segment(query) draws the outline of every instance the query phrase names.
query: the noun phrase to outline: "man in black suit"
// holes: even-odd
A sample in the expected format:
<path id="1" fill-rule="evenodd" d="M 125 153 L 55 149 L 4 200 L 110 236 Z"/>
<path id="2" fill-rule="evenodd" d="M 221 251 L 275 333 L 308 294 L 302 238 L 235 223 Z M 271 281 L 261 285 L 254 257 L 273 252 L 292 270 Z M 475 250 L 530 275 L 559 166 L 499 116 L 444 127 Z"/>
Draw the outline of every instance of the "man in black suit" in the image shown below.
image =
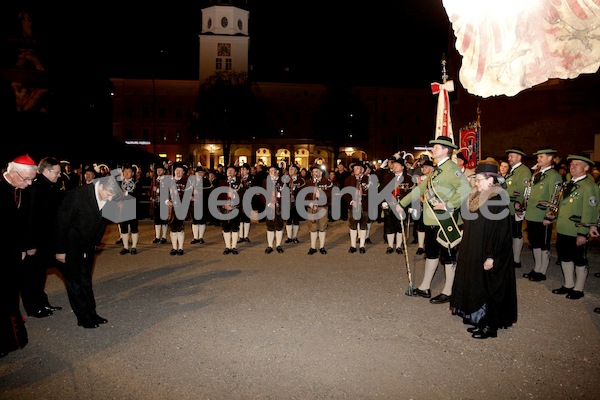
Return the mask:
<path id="1" fill-rule="evenodd" d="M 92 184 L 79 186 L 67 192 L 59 207 L 57 214 L 56 249 L 56 259 L 65 265 L 61 270 L 65 280 L 69 301 L 78 321 L 78 325 L 87 328 L 96 328 L 101 324 L 109 322 L 96 313 L 96 304 L 92 288 L 92 271 L 95 258 L 95 246 L 101 242 L 108 222 L 101 210 L 111 201 L 117 199 L 121 191 L 113 176 L 99 179 Z"/>

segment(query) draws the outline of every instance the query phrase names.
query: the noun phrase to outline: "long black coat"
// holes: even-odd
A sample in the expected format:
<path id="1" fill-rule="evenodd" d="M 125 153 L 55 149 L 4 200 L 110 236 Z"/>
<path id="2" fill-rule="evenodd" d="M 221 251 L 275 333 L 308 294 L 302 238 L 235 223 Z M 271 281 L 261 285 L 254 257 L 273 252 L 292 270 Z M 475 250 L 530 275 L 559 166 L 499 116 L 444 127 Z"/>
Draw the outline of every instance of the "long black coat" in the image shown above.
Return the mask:
<path id="1" fill-rule="evenodd" d="M 457 265 L 452 294 L 451 306 L 457 314 L 471 318 L 476 324 L 483 314 L 471 315 L 481 310 L 484 305 L 486 309 L 484 319 L 485 323 L 493 327 L 508 326 L 517 321 L 517 304 L 516 283 L 514 269 L 512 265 L 513 260 L 510 215 L 507 204 L 500 205 L 501 199 L 497 193 L 474 212 L 477 218 L 471 219 L 464 218 L 463 233 L 463 238 L 459 246 Z M 482 267 L 487 258 L 491 258 L 495 261 L 493 268 L 487 271 Z M 493 214 L 496 218 L 488 218 L 481 212 L 486 206 L 489 211 L 488 217 Z M 507 214 L 502 218 L 496 217 L 503 212 Z"/>
<path id="2" fill-rule="evenodd" d="M 94 249 L 101 241 L 107 225 L 107 220 L 103 218 L 96 199 L 95 192 L 95 184 L 89 184 L 77 187 L 67 192 L 59 207 L 57 214 L 56 247 L 56 253 L 65 253 L 69 254 L 78 253 L 87 253 L 94 254 Z"/>

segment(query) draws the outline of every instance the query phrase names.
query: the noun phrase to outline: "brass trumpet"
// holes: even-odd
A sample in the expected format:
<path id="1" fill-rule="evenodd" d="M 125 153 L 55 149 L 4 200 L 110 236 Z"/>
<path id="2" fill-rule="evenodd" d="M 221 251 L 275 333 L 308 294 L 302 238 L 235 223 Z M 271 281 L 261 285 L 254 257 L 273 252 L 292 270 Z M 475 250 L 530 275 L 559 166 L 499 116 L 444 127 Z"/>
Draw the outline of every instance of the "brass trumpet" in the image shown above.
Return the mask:
<path id="1" fill-rule="evenodd" d="M 541 201 L 537 204 L 547 207 L 548 212 L 555 216 L 556 216 L 562 196 L 566 186 L 566 184 L 558 181 L 555 185 L 553 193 L 549 201 Z"/>

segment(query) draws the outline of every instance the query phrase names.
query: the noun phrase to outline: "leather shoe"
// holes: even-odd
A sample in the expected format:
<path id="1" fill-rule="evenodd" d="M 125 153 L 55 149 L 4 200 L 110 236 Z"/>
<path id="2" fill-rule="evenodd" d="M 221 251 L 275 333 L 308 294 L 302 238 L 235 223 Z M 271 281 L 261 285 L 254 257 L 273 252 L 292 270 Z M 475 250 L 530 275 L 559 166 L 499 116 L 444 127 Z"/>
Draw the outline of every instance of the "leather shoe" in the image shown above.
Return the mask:
<path id="1" fill-rule="evenodd" d="M 199 238 L 198 241 L 199 244 L 204 244 L 205 242 L 206 241 L 202 238 Z"/>
<path id="2" fill-rule="evenodd" d="M 177 251 L 176 249 L 172 249 L 170 252 L 170 255 L 177 255 Z"/>
<path id="3" fill-rule="evenodd" d="M 546 279 L 546 275 L 541 273 L 535 272 L 534 271 L 534 275 L 529 274 L 529 280 L 532 281 L 538 282 L 547 280 Z"/>
<path id="4" fill-rule="evenodd" d="M 497 337 L 497 330 L 492 328 L 488 326 L 484 326 L 484 327 L 477 330 L 472 333 L 472 337 L 478 339 L 486 339 L 490 337 L 494 337 L 493 338 Z"/>
<path id="5" fill-rule="evenodd" d="M 353 246 L 349 248 L 348 252 L 351 253 L 355 253 L 357 251 L 356 247 L 353 247 Z"/>
<path id="6" fill-rule="evenodd" d="M 138 254 L 137 253 L 137 249 L 136 248 L 132 248 L 131 250 L 131 254 L 134 255 Z"/>
<path id="7" fill-rule="evenodd" d="M 266 248 L 265 253 L 265 254 L 269 254 L 273 252 L 273 248 L 269 246 L 269 247 Z"/>
<path id="8" fill-rule="evenodd" d="M 281 246 L 277 246 L 276 249 L 278 253 L 283 253 L 284 251 L 284 250 Z"/>
<path id="9" fill-rule="evenodd" d="M 78 320 L 78 326 L 80 326 L 87 329 L 93 329 L 99 327 L 98 323 L 95 323 L 97 322 L 91 320 L 91 318 L 89 319 L 84 319 Z"/>
<path id="10" fill-rule="evenodd" d="M 184 253 L 183 249 L 178 249 L 177 251 L 177 255 L 181 255 L 180 256 L 184 254 Z"/>
<path id="11" fill-rule="evenodd" d="M 317 249 L 315 248 L 310 248 L 308 252 L 308 255 L 312 255 L 316 253 L 317 253 Z"/>
<path id="12" fill-rule="evenodd" d="M 430 303 L 435 304 L 440 304 L 449 302 L 451 299 L 451 295 L 447 295 L 442 293 L 430 299 Z"/>
<path id="13" fill-rule="evenodd" d="M 31 313 L 27 313 L 28 316 L 38 318 L 42 318 L 47 317 L 53 314 L 53 313 L 51 310 L 47 309 L 44 307 Z"/>
<path id="14" fill-rule="evenodd" d="M 160 244 L 165 244 L 167 243 L 167 239 L 165 238 L 161 238 L 160 240 Z"/>
<path id="15" fill-rule="evenodd" d="M 563 286 L 560 287 L 560 288 L 552 290 L 552 293 L 555 294 L 560 294 L 560 295 L 569 293 L 574 289 L 572 288 L 567 288 Z"/>
<path id="16" fill-rule="evenodd" d="M 386 254 L 390 254 L 394 252 L 393 248 L 391 247 L 387 247 L 386 252 Z"/>
<path id="17" fill-rule="evenodd" d="M 481 327 L 476 325 L 474 326 L 470 326 L 472 327 L 467 328 L 467 332 L 472 333 L 473 333 L 481 329 Z"/>
<path id="18" fill-rule="evenodd" d="M 231 251 L 231 253 L 235 255 L 239 254 L 238 250 L 236 249 L 238 248 L 232 248 Z"/>
<path id="19" fill-rule="evenodd" d="M 584 292 L 582 291 L 572 290 L 571 292 L 566 295 L 566 298 L 575 300 L 584 297 Z"/>
<path id="20" fill-rule="evenodd" d="M 293 239 L 291 238 L 287 238 L 285 241 L 286 245 L 288 243 L 292 243 L 293 241 Z"/>
<path id="21" fill-rule="evenodd" d="M 372 244 L 372 242 L 370 238 L 366 238 L 365 241 L 366 244 Z"/>
<path id="22" fill-rule="evenodd" d="M 425 252 L 423 248 L 418 248 L 417 252 L 416 253 L 417 255 L 421 255 L 425 253 L 423 252 Z"/>
<path id="23" fill-rule="evenodd" d="M 92 320 L 97 324 L 104 324 L 108 323 L 108 320 L 96 314 L 92 316 Z"/>
<path id="24" fill-rule="evenodd" d="M 129 254 L 130 252 L 130 250 L 125 248 L 124 248 L 118 253 L 121 255 Z"/>
<path id="25" fill-rule="evenodd" d="M 537 273 L 533 270 L 531 270 L 531 271 L 527 273 L 523 273 L 522 276 L 524 278 L 529 278 L 529 277 L 534 275 Z"/>
<path id="26" fill-rule="evenodd" d="M 431 289 L 421 290 L 419 288 L 415 288 L 412 292 L 412 296 L 419 296 L 425 298 L 430 298 L 431 296 Z"/>
<path id="27" fill-rule="evenodd" d="M 365 247 L 360 247 L 359 252 L 361 254 L 365 254 L 366 252 L 366 251 Z"/>
<path id="28" fill-rule="evenodd" d="M 401 247 L 397 247 L 396 249 L 396 253 L 399 254 L 403 254 L 403 251 Z"/>
<path id="29" fill-rule="evenodd" d="M 513 260 L 513 268 L 521 268 L 522 266 L 521 262 L 514 262 Z"/>
<path id="30" fill-rule="evenodd" d="M 298 239 L 296 238 L 295 238 L 292 240 L 294 244 L 299 244 L 300 243 Z"/>
<path id="31" fill-rule="evenodd" d="M 320 253 L 324 255 L 327 254 L 327 250 L 323 247 L 319 249 Z"/>
<path id="32" fill-rule="evenodd" d="M 229 254 L 231 251 L 231 249 L 229 248 L 225 248 L 223 252 L 224 255 Z"/>
<path id="33" fill-rule="evenodd" d="M 160 239 L 159 238 L 155 238 L 152 242 L 154 244 L 160 243 Z"/>
<path id="34" fill-rule="evenodd" d="M 49 311 L 57 311 L 62 310 L 62 307 L 58 306 L 53 306 L 49 304 L 47 304 L 44 308 Z"/>
<path id="35" fill-rule="evenodd" d="M 191 244 L 195 244 L 199 243 L 199 239 L 194 238 L 190 243 Z"/>

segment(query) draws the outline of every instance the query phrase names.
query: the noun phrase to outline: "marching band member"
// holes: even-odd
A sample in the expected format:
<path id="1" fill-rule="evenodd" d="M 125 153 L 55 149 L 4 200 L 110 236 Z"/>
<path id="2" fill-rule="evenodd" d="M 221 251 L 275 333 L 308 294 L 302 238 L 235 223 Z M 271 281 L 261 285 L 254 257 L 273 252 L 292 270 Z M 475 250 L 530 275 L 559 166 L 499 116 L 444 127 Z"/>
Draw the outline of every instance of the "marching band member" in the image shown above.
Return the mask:
<path id="1" fill-rule="evenodd" d="M 210 193 L 213 188 L 209 179 L 205 174 L 205 169 L 201 166 L 197 166 L 195 169 L 194 176 L 189 178 L 193 180 L 192 209 L 192 221 L 191 226 L 193 238 L 190 244 L 205 243 L 203 238 L 209 218 L 209 211 L 208 202 Z M 202 215 L 196 215 L 195 212 L 196 202 L 200 202 Z"/>
<path id="2" fill-rule="evenodd" d="M 513 258 L 513 267 L 517 268 L 521 268 L 521 255 L 523 244 L 523 236 L 522 231 L 525 207 L 525 196 L 529 196 L 529 185 L 531 178 L 531 170 L 522 163 L 522 157 L 527 155 L 520 147 L 511 147 L 504 152 L 507 154 L 510 169 L 505 178 L 508 193 L 510 197 L 509 209 L 511 214 L 511 222 Z"/>
<path id="3" fill-rule="evenodd" d="M 240 231 L 239 235 L 238 242 L 250 242 L 249 236 L 249 232 L 251 224 L 250 214 L 245 213 L 247 212 L 241 212 L 242 208 L 240 205 Z M 244 163 L 240 168 L 240 178 L 242 186 L 242 191 L 240 201 L 243 202 L 243 196 L 246 191 L 253 186 L 253 177 L 250 173 L 250 164 Z"/>
<path id="4" fill-rule="evenodd" d="M 470 194 L 472 187 L 469 181 L 462 173 L 458 165 L 450 160 L 453 150 L 458 148 L 449 137 L 439 136 L 435 139 L 428 142 L 433 145 L 432 153 L 433 159 L 437 162 L 437 166 L 431 176 L 412 189 L 411 195 L 404 197 L 399 204 L 401 208 L 399 212 L 401 216 L 404 209 L 412 203 L 419 203 L 421 195 L 426 195 L 423 202 L 424 212 L 424 222 L 426 226 L 425 247 L 426 260 L 425 271 L 421 284 L 413 291 L 406 295 L 420 296 L 426 298 L 431 298 L 430 288 L 433 277 L 441 260 L 445 267 L 445 283 L 442 293 L 430 299 L 432 304 L 441 304 L 451 301 L 452 287 L 455 274 L 456 248 L 461 238 L 461 234 L 459 226 L 462 222 L 460 214 L 460 207 Z"/>
<path id="5" fill-rule="evenodd" d="M 232 165 L 227 167 L 225 179 L 221 179 L 219 186 L 228 188 L 227 192 L 219 194 L 219 200 L 227 200 L 227 203 L 221 207 L 221 213 L 225 214 L 226 218 L 221 221 L 222 232 L 226 247 L 222 254 L 238 254 L 237 245 L 240 226 L 240 215 L 242 211 L 241 192 L 243 192 L 243 186 L 241 181 L 237 176 L 237 171 L 235 166 Z M 231 216 L 232 211 L 236 210 L 237 208 L 238 212 L 236 216 Z"/>
<path id="6" fill-rule="evenodd" d="M 587 241 L 591 224 L 598 223 L 598 200 L 599 188 L 587 173 L 595 163 L 585 155 L 570 155 L 566 159 L 570 161 L 569 170 L 572 179 L 563 186 L 562 192 L 557 204 L 557 211 L 551 209 L 546 215 L 543 224 L 549 227 L 555 220 L 557 236 L 556 248 L 564 277 L 564 284 L 559 288 L 551 291 L 555 294 L 566 294 L 567 299 L 581 299 L 584 295 L 584 287 L 588 273 L 587 248 Z"/>
<path id="7" fill-rule="evenodd" d="M 398 152 L 388 159 L 389 172 L 383 174 L 380 186 L 382 189 L 387 187 L 390 182 L 394 182 L 392 189 L 393 196 L 398 201 L 408 194 L 413 185 L 411 177 L 405 173 L 405 160 Z M 400 224 L 404 223 L 397 217 L 385 201 L 382 205 L 384 216 L 384 232 L 388 246 L 385 253 L 390 254 L 394 252 L 394 241 L 395 243 L 395 250 L 398 254 L 402 254 L 403 248 L 402 228 Z"/>
<path id="8" fill-rule="evenodd" d="M 119 224 L 123 248 L 119 254 L 122 255 L 131 253 L 133 255 L 137 254 L 137 246 L 139 238 L 139 222 L 137 217 Z M 124 164 L 121 169 L 122 176 L 121 187 L 123 194 L 123 198 L 126 199 L 130 196 L 135 199 L 136 206 L 135 210 L 139 209 L 138 205 L 141 198 L 141 186 L 135 178 L 136 168 L 134 165 Z M 131 249 L 129 249 L 130 240 L 131 238 Z"/>
<path id="9" fill-rule="evenodd" d="M 155 234 L 155 239 L 151 242 L 155 244 L 159 243 L 163 244 L 167 243 L 167 236 L 168 222 L 166 219 L 162 219 L 160 215 L 160 192 L 166 171 L 164 165 L 157 165 L 155 168 L 155 175 L 151 191 L 151 201 L 153 208 L 153 214 Z"/>
<path id="10" fill-rule="evenodd" d="M 365 245 L 368 219 L 368 191 L 370 184 L 368 176 L 364 175 L 365 167 L 363 163 L 356 163 L 352 165 L 352 173 L 345 181 L 344 187 L 353 187 L 356 189 L 354 194 L 345 194 L 348 206 L 348 221 L 350 233 L 350 241 L 351 245 L 349 249 L 349 253 L 355 253 L 357 250 L 357 237 L 360 248 L 359 252 L 362 254 L 366 253 Z"/>
<path id="11" fill-rule="evenodd" d="M 372 242 L 370 238 L 370 234 L 373 220 L 368 217 L 367 218 L 367 227 L 365 235 L 365 244 L 372 244 Z M 364 175 L 369 179 L 370 176 L 373 171 L 373 167 L 368 163 L 370 162 L 365 162 L 364 164 L 365 172 L 364 170 Z"/>
<path id="12" fill-rule="evenodd" d="M 418 213 L 419 217 L 414 222 L 414 229 L 416 232 L 416 236 L 418 247 L 416 254 L 421 255 L 425 253 L 425 235 L 426 227 L 423 220 L 423 206 L 424 196 L 421 196 L 420 200 L 418 204 Z M 415 185 L 417 185 L 428 178 L 433 171 L 434 167 L 433 162 L 428 158 L 420 162 L 420 167 L 421 175 L 413 175 L 412 180 Z"/>
<path id="13" fill-rule="evenodd" d="M 325 248 L 326 232 L 328 225 L 328 209 L 331 203 L 331 194 L 333 183 L 329 178 L 324 177 L 324 172 L 322 166 L 314 164 L 311 168 L 311 175 L 312 179 L 306 182 L 306 186 L 313 189 L 307 194 L 306 199 L 309 203 L 307 210 L 309 217 L 307 221 L 310 236 L 311 246 L 308 252 L 309 256 L 317 252 L 317 237 L 320 241 L 319 252 L 324 255 L 328 253 Z M 324 202 L 321 196 L 326 197 Z"/>
<path id="14" fill-rule="evenodd" d="M 173 166 L 173 181 L 168 189 L 169 189 L 169 197 L 166 202 L 170 209 L 169 218 L 169 225 L 172 248 L 169 255 L 183 255 L 183 248 L 185 236 L 184 223 L 187 212 L 183 213 L 181 220 L 177 215 L 176 208 L 178 207 L 182 207 L 185 191 L 188 190 L 187 185 L 188 176 L 187 173 L 187 166 L 181 163 L 175 163 Z"/>
<path id="15" fill-rule="evenodd" d="M 284 243 L 292 243 L 298 244 L 299 242 L 298 237 L 297 239 L 300 223 L 303 219 L 299 214 L 296 208 L 296 204 L 295 200 L 298 193 L 305 185 L 305 180 L 299 174 L 300 167 L 295 164 L 291 164 L 288 169 L 289 175 L 288 174 L 289 181 L 285 185 L 289 187 L 290 193 L 290 217 L 286 222 L 286 228 L 287 238 Z"/>
<path id="16" fill-rule="evenodd" d="M 527 224 L 528 240 L 533 249 L 533 253 L 535 265 L 531 272 L 522 275 L 532 281 L 542 281 L 546 280 L 546 272 L 549 266 L 550 254 L 550 248 L 552 233 L 552 225 L 544 225 L 543 222 L 546 216 L 547 206 L 540 204 L 540 202 L 547 202 L 551 201 L 552 196 L 555 191 L 556 186 L 562 184 L 563 180 L 561 175 L 552 167 L 553 158 L 557 151 L 549 146 L 543 146 L 536 151 L 533 155 L 537 157 L 538 172 L 532 175 L 531 182 L 531 186 L 525 217 Z"/>
<path id="17" fill-rule="evenodd" d="M 284 251 L 281 245 L 283 237 L 283 232 L 284 222 L 281 213 L 281 189 L 283 188 L 283 184 L 279 176 L 281 172 L 277 166 L 271 166 L 268 170 L 268 175 L 263 184 L 263 188 L 267 190 L 267 196 L 264 200 L 266 204 L 265 210 L 267 211 L 266 225 L 267 227 L 267 240 L 268 246 L 265 250 L 266 255 L 273 252 L 273 243 L 275 239 L 277 253 L 283 253 Z"/>

